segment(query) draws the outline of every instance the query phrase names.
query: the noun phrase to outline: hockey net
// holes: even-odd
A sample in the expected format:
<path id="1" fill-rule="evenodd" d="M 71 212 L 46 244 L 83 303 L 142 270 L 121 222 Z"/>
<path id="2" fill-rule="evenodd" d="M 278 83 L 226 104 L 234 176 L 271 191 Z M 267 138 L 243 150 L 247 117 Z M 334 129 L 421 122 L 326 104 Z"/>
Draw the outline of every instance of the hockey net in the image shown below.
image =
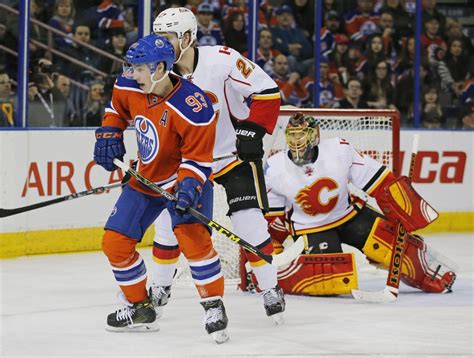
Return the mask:
<path id="1" fill-rule="evenodd" d="M 399 140 L 400 128 L 398 111 L 392 110 L 350 110 L 282 108 L 273 135 L 265 137 L 264 142 L 265 154 L 264 161 L 273 153 L 286 148 L 284 132 L 289 118 L 297 112 L 315 117 L 319 123 L 321 139 L 327 138 L 338 137 L 348 140 L 355 148 L 380 162 L 392 170 L 396 175 L 400 173 L 399 168 L 400 163 Z M 240 261 L 241 251 L 239 246 L 223 235 L 214 232 L 212 237 L 215 248 L 219 255 L 226 283 L 238 284 L 240 280 Z M 224 189 L 219 185 L 215 185 L 214 202 L 214 220 L 228 229 L 233 230 L 230 219 L 226 215 L 228 208 Z M 185 258 L 181 257 L 177 278 L 179 283 L 192 282 Z"/>

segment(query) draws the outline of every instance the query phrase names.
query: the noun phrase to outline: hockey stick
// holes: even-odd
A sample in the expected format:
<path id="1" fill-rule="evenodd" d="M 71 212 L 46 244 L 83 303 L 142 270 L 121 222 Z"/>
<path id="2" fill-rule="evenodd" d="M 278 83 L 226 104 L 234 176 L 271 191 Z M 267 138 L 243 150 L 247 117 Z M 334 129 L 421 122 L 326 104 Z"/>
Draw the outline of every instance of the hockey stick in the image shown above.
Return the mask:
<path id="1" fill-rule="evenodd" d="M 228 159 L 234 158 L 237 159 L 237 153 L 235 152 L 231 152 L 233 153 L 228 154 L 218 157 L 213 158 L 214 163 L 215 162 L 223 160 Z"/>
<path id="2" fill-rule="evenodd" d="M 71 194 L 57 198 L 42 202 L 21 207 L 10 209 L 4 209 L 0 208 L 0 218 L 6 217 L 29 211 L 52 205 L 65 201 L 71 200 L 79 198 L 93 194 L 99 194 L 111 189 L 124 185 L 120 182 L 94 188 L 80 192 Z"/>
<path id="3" fill-rule="evenodd" d="M 255 171 L 257 182 L 258 189 L 257 189 L 259 193 L 257 194 L 260 198 L 262 209 L 266 214 L 269 210 L 269 206 L 267 192 L 264 175 L 263 168 L 262 160 L 257 160 L 250 163 L 253 171 Z"/>
<path id="4" fill-rule="evenodd" d="M 402 270 L 402 265 L 405 247 L 406 237 L 406 231 L 402 224 L 398 220 L 397 227 L 397 236 L 393 245 L 391 258 L 389 267 L 388 268 L 388 275 L 385 288 L 381 291 L 350 290 L 354 299 L 359 300 L 376 303 L 386 303 L 395 301 L 399 293 L 399 287 Z M 413 138 L 413 143 L 410 163 L 409 174 L 410 180 L 413 176 L 413 173 L 416 156 L 418 151 L 419 135 L 415 134 Z"/>
<path id="5" fill-rule="evenodd" d="M 288 250 L 276 255 L 272 255 L 266 254 L 257 248 L 222 226 L 218 223 L 208 218 L 197 210 L 192 207 L 188 208 L 188 213 L 205 225 L 206 225 L 224 235 L 231 240 L 240 245 L 248 251 L 260 257 L 267 262 L 278 267 L 279 266 L 287 265 L 299 255 L 300 255 L 304 248 L 304 241 L 301 236 Z M 177 200 L 175 196 L 149 180 L 136 171 L 117 159 L 114 159 L 114 164 L 137 179 L 142 184 L 148 188 L 158 193 L 168 200 L 173 201 Z"/>

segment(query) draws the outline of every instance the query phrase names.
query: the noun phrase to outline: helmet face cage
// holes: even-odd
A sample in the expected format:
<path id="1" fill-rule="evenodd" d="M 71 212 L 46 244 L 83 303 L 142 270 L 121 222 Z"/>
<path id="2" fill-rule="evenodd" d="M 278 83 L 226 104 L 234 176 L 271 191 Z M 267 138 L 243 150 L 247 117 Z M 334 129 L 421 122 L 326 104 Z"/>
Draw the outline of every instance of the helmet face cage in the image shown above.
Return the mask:
<path id="1" fill-rule="evenodd" d="M 287 145 L 291 152 L 293 162 L 298 165 L 302 165 L 310 163 L 313 155 L 313 150 L 319 143 L 319 127 L 316 123 L 316 120 L 310 116 L 305 116 L 299 112 L 291 117 L 285 131 L 285 137 Z"/>

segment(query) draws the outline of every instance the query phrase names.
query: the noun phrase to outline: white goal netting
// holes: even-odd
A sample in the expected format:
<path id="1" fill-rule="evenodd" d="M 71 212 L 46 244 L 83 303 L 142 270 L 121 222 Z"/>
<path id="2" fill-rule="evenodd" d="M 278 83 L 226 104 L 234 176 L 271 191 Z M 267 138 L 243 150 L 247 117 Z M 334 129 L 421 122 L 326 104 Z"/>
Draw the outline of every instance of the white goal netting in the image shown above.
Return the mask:
<path id="1" fill-rule="evenodd" d="M 264 140 L 265 156 L 264 160 L 274 152 L 285 149 L 285 140 L 284 131 L 290 116 L 299 111 L 305 114 L 314 116 L 319 122 L 321 138 L 341 137 L 349 141 L 356 149 L 370 156 L 397 172 L 399 164 L 399 121 L 398 112 L 390 110 L 348 110 L 282 109 L 274 133 L 270 136 L 266 136 Z M 213 233 L 213 239 L 214 245 L 220 257 L 226 283 L 238 283 L 240 279 L 240 247 L 222 234 Z M 224 189 L 219 185 L 215 185 L 214 204 L 214 220 L 228 229 L 232 231 L 232 224 L 226 214 L 228 210 Z M 186 260 L 181 256 L 178 282 L 191 282 Z"/>

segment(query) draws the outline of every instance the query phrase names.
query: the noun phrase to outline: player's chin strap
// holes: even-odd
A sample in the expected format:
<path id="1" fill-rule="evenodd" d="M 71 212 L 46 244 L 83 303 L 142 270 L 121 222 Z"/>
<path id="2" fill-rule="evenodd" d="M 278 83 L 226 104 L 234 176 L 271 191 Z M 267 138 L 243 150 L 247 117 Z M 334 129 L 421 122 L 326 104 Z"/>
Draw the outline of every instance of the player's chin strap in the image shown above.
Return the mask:
<path id="1" fill-rule="evenodd" d="M 277 267 L 287 265 L 300 255 L 304 248 L 304 242 L 302 236 L 289 248 L 280 254 L 272 255 L 266 254 L 257 248 L 222 226 L 218 223 L 207 217 L 193 207 L 189 207 L 187 212 L 203 224 L 215 230 L 241 246 L 248 251 L 258 256 L 267 262 Z M 117 159 L 114 159 L 114 164 L 124 171 L 137 179 L 142 184 L 148 188 L 158 193 L 168 200 L 173 201 L 177 200 L 175 196 L 141 175 L 141 174 L 136 171 Z"/>
<path id="2" fill-rule="evenodd" d="M 397 236 L 395 239 L 392 250 L 391 260 L 388 269 L 388 275 L 385 288 L 381 291 L 366 291 L 353 289 L 351 292 L 353 297 L 357 300 L 378 303 L 386 303 L 395 301 L 399 293 L 399 286 L 402 273 L 402 265 L 405 248 L 405 244 L 407 232 L 401 222 L 397 220 Z M 418 150 L 419 135 L 415 134 L 413 138 L 412 152 L 411 156 L 409 172 L 409 178 L 411 179 L 413 175 L 413 171 Z"/>
<path id="3" fill-rule="evenodd" d="M 169 70 L 168 70 L 164 72 L 163 77 L 158 80 L 154 80 L 153 77 L 156 72 L 156 71 L 151 74 L 150 77 L 151 81 L 151 85 L 149 91 L 146 91 L 147 94 L 150 94 L 153 90 L 155 86 L 159 83 L 163 81 L 170 72 Z"/>
<path id="4" fill-rule="evenodd" d="M 187 47 L 183 48 L 182 47 L 182 39 L 179 39 L 178 41 L 180 50 L 180 54 L 179 56 L 174 63 L 175 64 L 179 62 L 184 54 L 184 52 L 190 48 L 193 43 L 193 41 L 190 42 Z"/>

